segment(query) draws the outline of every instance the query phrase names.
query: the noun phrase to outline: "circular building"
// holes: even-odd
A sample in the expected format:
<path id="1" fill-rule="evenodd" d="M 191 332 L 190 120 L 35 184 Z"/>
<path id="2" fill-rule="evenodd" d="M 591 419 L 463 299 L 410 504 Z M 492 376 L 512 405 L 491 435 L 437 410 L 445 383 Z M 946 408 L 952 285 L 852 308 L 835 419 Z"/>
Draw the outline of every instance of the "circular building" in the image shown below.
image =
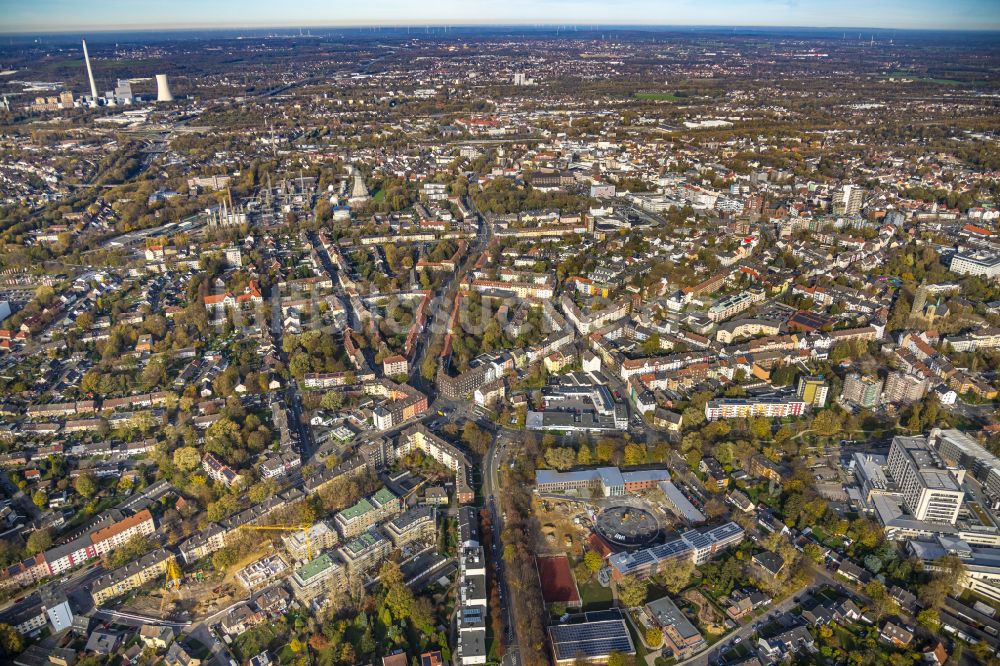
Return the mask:
<path id="1" fill-rule="evenodd" d="M 654 515 L 645 509 L 627 506 L 619 506 L 607 509 L 598 515 L 595 522 L 595 529 L 602 538 L 613 546 L 625 549 L 633 549 L 647 546 L 659 536 L 659 525 Z"/>

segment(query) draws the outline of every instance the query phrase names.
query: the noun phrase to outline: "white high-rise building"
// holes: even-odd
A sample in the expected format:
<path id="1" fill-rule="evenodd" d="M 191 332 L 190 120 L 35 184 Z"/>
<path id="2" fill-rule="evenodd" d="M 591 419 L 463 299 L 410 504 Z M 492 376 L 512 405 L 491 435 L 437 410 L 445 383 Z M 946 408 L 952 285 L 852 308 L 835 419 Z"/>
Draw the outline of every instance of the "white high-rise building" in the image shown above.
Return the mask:
<path id="1" fill-rule="evenodd" d="M 897 436 L 893 440 L 888 457 L 888 470 L 903 496 L 904 505 L 917 520 L 955 525 L 964 497 L 962 486 L 965 470 L 947 466 L 935 450 L 931 448 L 923 437 L 909 437 Z"/>
<path id="2" fill-rule="evenodd" d="M 834 214 L 850 215 L 856 215 L 860 213 L 862 207 L 865 190 L 859 186 L 850 184 L 843 186 L 842 190 L 835 193 L 833 197 L 833 210 Z"/>

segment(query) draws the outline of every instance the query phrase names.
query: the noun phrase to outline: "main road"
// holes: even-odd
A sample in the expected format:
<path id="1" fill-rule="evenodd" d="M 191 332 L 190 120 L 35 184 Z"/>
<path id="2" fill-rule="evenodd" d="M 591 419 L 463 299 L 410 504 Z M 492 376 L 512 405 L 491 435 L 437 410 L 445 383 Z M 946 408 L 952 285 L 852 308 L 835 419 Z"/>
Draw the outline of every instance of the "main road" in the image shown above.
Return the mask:
<path id="1" fill-rule="evenodd" d="M 504 521 L 504 511 L 498 508 L 496 496 L 500 489 L 499 478 L 499 469 L 506 459 L 507 445 L 511 436 L 507 431 L 501 428 L 495 431 L 491 444 L 483 460 L 482 470 L 483 478 L 483 493 L 492 518 L 494 552 L 492 554 L 497 567 L 496 574 L 502 600 L 501 604 L 507 615 L 504 622 L 506 629 L 504 639 L 505 651 L 504 660 L 505 666 L 517 666 L 519 645 L 515 612 L 506 578 L 506 571 L 503 559 L 504 546 L 502 540 Z"/>

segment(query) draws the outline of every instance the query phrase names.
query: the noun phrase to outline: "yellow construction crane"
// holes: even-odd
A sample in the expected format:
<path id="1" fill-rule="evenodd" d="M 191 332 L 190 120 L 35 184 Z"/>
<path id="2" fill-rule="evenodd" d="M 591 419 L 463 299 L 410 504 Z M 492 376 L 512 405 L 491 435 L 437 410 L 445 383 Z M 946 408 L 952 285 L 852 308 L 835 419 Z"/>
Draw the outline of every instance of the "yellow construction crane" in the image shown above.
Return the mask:
<path id="1" fill-rule="evenodd" d="M 298 531 L 303 533 L 307 549 L 308 562 L 313 559 L 312 554 L 311 544 L 309 536 L 309 529 L 312 527 L 307 525 L 291 526 L 280 525 L 268 526 L 240 525 L 238 529 L 282 531 Z"/>
<path id="2" fill-rule="evenodd" d="M 160 615 L 163 616 L 164 606 L 169 590 L 180 588 L 183 580 L 183 575 L 179 566 L 172 555 L 167 561 L 164 579 L 163 593 L 161 598 Z"/>

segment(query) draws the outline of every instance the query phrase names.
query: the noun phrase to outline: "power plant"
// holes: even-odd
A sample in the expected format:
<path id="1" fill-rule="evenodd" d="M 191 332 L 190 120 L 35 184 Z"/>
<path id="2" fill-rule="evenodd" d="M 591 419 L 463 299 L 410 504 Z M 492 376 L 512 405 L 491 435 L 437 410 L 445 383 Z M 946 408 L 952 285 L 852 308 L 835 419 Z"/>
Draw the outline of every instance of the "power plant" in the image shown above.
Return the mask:
<path id="1" fill-rule="evenodd" d="M 57 95 L 39 96 L 25 108 L 30 111 L 54 111 L 78 108 L 93 108 L 129 106 L 140 103 L 149 102 L 151 98 L 145 98 L 134 95 L 132 88 L 133 83 L 149 81 L 149 78 L 118 78 L 114 88 L 103 95 L 99 95 L 89 56 L 88 46 L 85 39 L 81 42 L 90 90 L 90 94 L 76 98 L 71 90 L 64 90 Z M 156 74 L 155 78 L 157 90 L 156 102 L 174 102 L 174 97 L 170 89 L 167 74 Z M 0 109 L 9 108 L 10 104 L 5 97 L 0 103 Z"/>
<path id="2" fill-rule="evenodd" d="M 158 74 L 155 76 L 157 88 L 157 102 L 170 102 L 175 100 L 170 90 L 168 80 L 166 74 Z"/>
<path id="3" fill-rule="evenodd" d="M 92 102 L 93 105 L 97 106 L 98 95 L 87 48 L 86 41 L 82 39 L 83 52 L 90 85 Z"/>

